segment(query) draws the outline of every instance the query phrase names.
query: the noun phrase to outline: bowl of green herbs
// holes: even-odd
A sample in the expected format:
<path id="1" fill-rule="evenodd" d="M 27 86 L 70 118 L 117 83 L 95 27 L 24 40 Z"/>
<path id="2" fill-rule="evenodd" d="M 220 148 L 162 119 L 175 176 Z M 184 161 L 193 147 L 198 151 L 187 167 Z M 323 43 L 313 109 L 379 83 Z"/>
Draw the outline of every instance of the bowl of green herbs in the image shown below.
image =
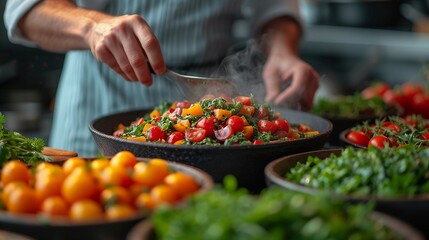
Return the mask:
<path id="1" fill-rule="evenodd" d="M 210 191 L 195 195 L 183 206 L 174 208 L 166 206 L 157 209 L 150 218 L 136 225 L 127 237 L 128 240 L 175 239 L 424 239 L 415 229 L 400 221 L 384 214 L 374 212 L 371 204 L 351 204 L 339 199 L 331 200 L 329 196 L 323 194 L 314 196 L 289 191 L 279 188 L 267 188 L 258 195 L 249 195 L 246 191 L 224 188 L 218 186 Z"/>
<path id="2" fill-rule="evenodd" d="M 315 151 L 292 155 L 281 158 L 269 163 L 264 170 L 268 186 L 279 186 L 286 189 L 311 195 L 322 192 L 328 193 L 334 198 L 340 198 L 352 203 L 373 202 L 376 210 L 389 214 L 405 221 L 416 227 L 428 237 L 429 233 L 427 217 L 429 213 L 429 149 L 410 145 L 402 147 L 380 149 L 373 147 L 366 149 L 357 149 L 350 147 L 343 149 L 332 149 Z"/>
<path id="3" fill-rule="evenodd" d="M 329 144 L 334 145 L 341 145 L 342 142 L 339 141 L 339 136 L 342 131 L 364 122 L 371 122 L 378 118 L 397 114 L 398 110 L 394 107 L 388 106 L 381 97 L 377 97 L 366 99 L 359 94 L 355 94 L 353 95 L 342 95 L 331 98 L 322 98 L 317 100 L 310 112 L 329 120 L 333 125 L 333 130 L 329 139 Z"/>

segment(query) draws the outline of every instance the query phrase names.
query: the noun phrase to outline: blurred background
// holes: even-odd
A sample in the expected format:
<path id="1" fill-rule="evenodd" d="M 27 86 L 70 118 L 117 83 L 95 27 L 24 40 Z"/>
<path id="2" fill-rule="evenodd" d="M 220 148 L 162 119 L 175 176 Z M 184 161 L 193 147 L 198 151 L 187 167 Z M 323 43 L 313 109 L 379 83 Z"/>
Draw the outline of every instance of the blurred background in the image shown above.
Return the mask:
<path id="1" fill-rule="evenodd" d="M 316 69 L 322 76 L 321 86 L 316 97 L 324 97 L 339 94 L 347 94 L 361 90 L 372 82 L 381 81 L 394 85 L 408 81 L 426 82 L 425 70 L 429 62 L 429 7 L 427 0 L 300 0 L 300 6 L 305 28 L 305 33 L 301 48 L 302 57 Z M 47 141 L 52 117 L 52 108 L 55 101 L 55 94 L 65 55 L 49 53 L 38 49 L 26 48 L 11 44 L 7 39 L 2 17 L 0 27 L 0 112 L 6 115 L 7 121 L 6 128 L 17 131 L 29 137 L 38 137 Z M 245 31 L 246 25 L 239 22 L 235 28 L 237 41 L 242 41 Z M 3 15 L 5 1 L 0 1 L 0 11 Z"/>

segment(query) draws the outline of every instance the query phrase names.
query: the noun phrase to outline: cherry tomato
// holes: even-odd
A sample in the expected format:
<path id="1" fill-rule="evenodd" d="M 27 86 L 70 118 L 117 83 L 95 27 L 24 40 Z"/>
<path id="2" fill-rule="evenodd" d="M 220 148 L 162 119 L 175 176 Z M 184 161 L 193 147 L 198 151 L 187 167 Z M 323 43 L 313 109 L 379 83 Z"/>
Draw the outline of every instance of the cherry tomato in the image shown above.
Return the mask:
<path id="1" fill-rule="evenodd" d="M 89 171 L 82 167 L 76 169 L 70 174 L 66 177 L 62 185 L 61 190 L 62 195 L 68 203 L 73 203 L 78 201 L 84 199 L 90 198 L 94 196 L 96 192 L 96 184 L 95 180 L 92 175 Z"/>
<path id="2" fill-rule="evenodd" d="M 269 111 L 267 107 L 263 105 L 261 105 L 254 114 L 254 117 L 258 119 L 266 119 L 269 115 Z"/>
<path id="3" fill-rule="evenodd" d="M 70 219 L 74 221 L 85 221 L 96 220 L 100 220 L 104 218 L 104 213 L 102 208 L 101 205 L 96 202 L 92 200 L 86 199 L 75 202 L 71 205 L 69 215 Z"/>
<path id="4" fill-rule="evenodd" d="M 280 119 L 276 119 L 274 122 L 277 126 L 279 130 L 284 130 L 282 131 L 288 132 L 290 127 L 288 122 L 287 121 L 287 120 L 279 118 Z"/>
<path id="5" fill-rule="evenodd" d="M 129 151 L 120 151 L 113 156 L 110 161 L 110 165 L 114 167 L 118 167 L 133 168 L 134 165 L 136 164 L 137 160 L 135 155 Z"/>
<path id="6" fill-rule="evenodd" d="M 108 207 L 105 214 L 107 219 L 110 220 L 118 220 L 130 218 L 136 215 L 136 210 L 133 209 L 130 205 L 122 204 L 116 204 L 112 206 Z"/>
<path id="7" fill-rule="evenodd" d="M 193 193 L 197 191 L 199 188 L 198 184 L 195 179 L 188 175 L 182 172 L 176 172 L 168 175 L 164 180 L 165 184 L 166 184 L 174 188 L 181 196 L 182 197 L 184 197 Z"/>
<path id="8" fill-rule="evenodd" d="M 173 144 L 178 141 L 181 140 L 183 140 L 185 138 L 184 134 L 178 131 L 174 131 L 176 132 L 172 132 L 167 138 L 167 142 L 171 144 Z"/>
<path id="9" fill-rule="evenodd" d="M 364 99 L 367 99 L 375 97 L 382 97 L 386 91 L 390 89 L 390 88 L 386 83 L 380 82 L 368 87 L 363 90 L 362 90 L 361 94 Z"/>
<path id="10" fill-rule="evenodd" d="M 157 205 L 165 203 L 169 204 L 173 204 L 180 200 L 180 194 L 171 186 L 163 184 L 161 184 L 156 186 L 150 191 L 150 195 Z"/>
<path id="11" fill-rule="evenodd" d="M 159 141 L 165 139 L 165 134 L 161 127 L 157 126 L 152 126 L 147 130 L 147 134 L 148 140 L 153 142 L 155 141 Z"/>
<path id="12" fill-rule="evenodd" d="M 217 139 L 222 142 L 230 138 L 234 135 L 234 132 L 231 126 L 230 125 L 226 125 L 226 126 L 220 129 L 215 131 L 215 135 L 216 139 Z"/>
<path id="13" fill-rule="evenodd" d="M 384 148 L 385 146 L 385 144 L 389 146 L 392 146 L 392 144 L 390 140 L 386 137 L 381 135 L 378 135 L 371 138 L 368 143 L 368 147 L 371 146 L 373 146 L 379 148 Z"/>
<path id="14" fill-rule="evenodd" d="M 410 110 L 409 107 L 411 103 L 408 100 L 407 96 L 403 93 L 398 91 L 393 90 L 389 90 L 385 92 L 383 96 L 383 100 L 389 105 L 391 106 L 395 106 L 401 108 L 404 112 L 405 114 Z"/>
<path id="15" fill-rule="evenodd" d="M 65 161 L 62 167 L 65 174 L 65 175 L 69 175 L 73 170 L 79 167 L 85 166 L 87 162 L 86 161 L 85 159 L 77 157 L 72 157 L 74 158 L 70 158 Z"/>
<path id="16" fill-rule="evenodd" d="M 240 117 L 235 115 L 230 117 L 229 117 L 226 122 L 227 125 L 231 126 L 232 129 L 234 133 L 243 131 L 244 123 L 243 124 L 243 119 Z"/>
<path id="17" fill-rule="evenodd" d="M 7 209 L 10 213 L 34 213 L 38 212 L 40 204 L 39 205 L 40 202 L 38 197 L 36 193 L 32 188 L 20 187 L 11 192 L 10 196 L 8 197 L 7 206 L 6 205 Z"/>
<path id="18" fill-rule="evenodd" d="M 278 127 L 274 122 L 267 120 L 259 120 L 258 123 L 258 128 L 260 132 L 268 132 L 275 133 L 277 131 Z"/>
<path id="19" fill-rule="evenodd" d="M 402 90 L 404 93 L 409 99 L 409 101 L 412 101 L 412 99 L 415 95 L 420 94 L 424 94 L 424 90 L 423 86 L 417 83 L 406 82 L 402 84 Z"/>
<path id="20" fill-rule="evenodd" d="M 148 163 L 143 162 L 139 162 L 134 166 L 133 177 L 134 181 L 137 183 L 150 188 L 156 186 L 154 185 L 160 184 L 169 173 L 168 164 L 163 160 L 157 159 L 153 159 Z"/>
<path id="21" fill-rule="evenodd" d="M 370 140 L 369 138 L 364 132 L 360 131 L 350 131 L 347 135 L 347 140 L 348 140 L 355 144 L 362 146 L 368 146 L 369 140 Z"/>
<path id="22" fill-rule="evenodd" d="M 54 196 L 47 198 L 42 202 L 41 207 L 41 212 L 49 216 L 67 216 L 69 211 L 69 207 L 67 203 L 62 197 L 58 196 Z"/>
<path id="23" fill-rule="evenodd" d="M 237 102 L 241 102 L 243 105 L 247 105 L 247 106 L 251 105 L 251 97 L 245 96 L 237 96 L 233 99 Z"/>
<path id="24" fill-rule="evenodd" d="M 429 132 L 427 132 L 423 134 L 422 133 L 421 138 L 425 140 L 429 140 Z"/>
<path id="25" fill-rule="evenodd" d="M 185 132 L 185 138 L 189 140 L 191 142 L 199 142 L 206 138 L 206 130 L 201 128 L 194 128 L 190 129 L 187 129 Z"/>
<path id="26" fill-rule="evenodd" d="M 16 181 L 21 181 L 28 184 L 30 180 L 30 173 L 29 169 L 26 164 L 21 161 L 17 160 L 11 160 L 5 164 L 1 172 L 1 182 L 3 186 L 6 186 L 8 183 Z"/>
<path id="27" fill-rule="evenodd" d="M 212 136 L 214 135 L 215 125 L 214 126 L 215 118 L 213 117 L 211 118 L 203 118 L 199 120 L 196 124 L 197 129 L 198 128 L 201 128 L 205 130 L 206 132 L 206 136 Z"/>
<path id="28" fill-rule="evenodd" d="M 416 94 L 413 98 L 412 102 L 412 106 L 414 113 L 419 114 L 426 118 L 429 118 L 429 95 L 420 94 Z"/>

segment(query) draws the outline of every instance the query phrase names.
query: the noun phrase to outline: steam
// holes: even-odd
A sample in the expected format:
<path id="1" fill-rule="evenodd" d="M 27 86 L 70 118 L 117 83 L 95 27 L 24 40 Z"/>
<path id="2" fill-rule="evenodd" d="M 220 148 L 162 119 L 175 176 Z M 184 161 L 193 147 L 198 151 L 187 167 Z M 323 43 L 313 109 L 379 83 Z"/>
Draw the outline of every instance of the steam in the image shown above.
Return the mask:
<path id="1" fill-rule="evenodd" d="M 262 70 L 266 59 L 259 43 L 253 39 L 247 41 L 244 49 L 228 56 L 222 61 L 218 69 L 212 76 L 223 78 L 232 82 L 237 88 L 240 95 L 248 96 L 252 94 L 257 102 L 263 102 L 265 97 L 265 88 L 262 76 Z"/>

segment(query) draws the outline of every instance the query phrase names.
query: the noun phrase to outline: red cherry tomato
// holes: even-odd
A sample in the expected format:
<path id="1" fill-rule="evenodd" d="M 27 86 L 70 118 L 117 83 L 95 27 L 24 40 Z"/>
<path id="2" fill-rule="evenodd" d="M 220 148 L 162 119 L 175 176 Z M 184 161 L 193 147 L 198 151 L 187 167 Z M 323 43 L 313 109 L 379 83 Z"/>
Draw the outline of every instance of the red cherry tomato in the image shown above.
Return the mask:
<path id="1" fill-rule="evenodd" d="M 415 95 L 420 94 L 424 94 L 424 90 L 423 86 L 417 83 L 406 82 L 402 84 L 402 90 L 404 93 L 409 99 L 409 101 L 412 101 L 412 99 Z"/>
<path id="2" fill-rule="evenodd" d="M 167 141 L 168 143 L 173 144 L 178 141 L 181 140 L 183 140 L 185 136 L 184 135 L 182 132 L 174 131 L 176 132 L 173 132 L 168 136 Z"/>
<path id="3" fill-rule="evenodd" d="M 258 119 L 265 119 L 269 116 L 269 112 L 267 107 L 263 105 L 261 105 L 254 114 L 254 117 Z"/>
<path id="4" fill-rule="evenodd" d="M 215 126 L 214 124 L 215 118 L 203 118 L 199 120 L 196 125 L 197 128 L 201 128 L 205 130 L 206 132 L 206 136 L 213 136 L 214 134 Z"/>
<path id="5" fill-rule="evenodd" d="M 159 141 L 163 139 L 165 139 L 165 134 L 161 128 L 162 127 L 156 126 L 151 126 L 147 131 L 147 136 L 149 141 Z"/>
<path id="6" fill-rule="evenodd" d="M 189 140 L 191 142 L 199 142 L 206 138 L 206 130 L 201 128 L 194 128 L 190 129 L 187 129 L 185 132 L 185 138 Z"/>
<path id="7" fill-rule="evenodd" d="M 388 105 L 400 107 L 404 112 L 405 114 L 409 112 L 410 108 L 409 107 L 411 104 L 408 100 L 407 96 L 404 93 L 392 90 L 389 90 L 385 92 L 383 96 L 383 99 Z"/>
<path id="8" fill-rule="evenodd" d="M 280 119 L 276 119 L 274 122 L 277 126 L 279 130 L 284 130 L 282 131 L 288 132 L 290 127 L 288 122 L 287 121 L 287 120 L 279 118 Z"/>
<path id="9" fill-rule="evenodd" d="M 230 117 L 229 117 L 226 122 L 227 125 L 231 126 L 232 129 L 234 133 L 243 131 L 244 124 L 243 123 L 243 119 L 240 117 L 235 115 Z"/>
<path id="10" fill-rule="evenodd" d="M 368 146 L 368 144 L 370 140 L 369 138 L 364 132 L 360 131 L 351 131 L 347 134 L 346 139 L 348 140 L 355 144 L 362 146 Z"/>
<path id="11" fill-rule="evenodd" d="M 260 132 L 269 132 L 274 133 L 276 132 L 278 128 L 276 124 L 274 122 L 267 120 L 259 120 L 258 123 L 258 128 Z"/>
<path id="12" fill-rule="evenodd" d="M 384 148 L 385 146 L 385 144 L 389 146 L 392 146 L 392 144 L 390 140 L 386 137 L 381 135 L 378 135 L 371 138 L 368 143 L 368 147 L 371 146 L 373 146 L 379 148 Z"/>
<path id="13" fill-rule="evenodd" d="M 230 125 L 226 125 L 226 126 L 214 132 L 215 134 L 216 139 L 217 139 L 222 142 L 232 137 L 234 133 L 232 127 Z"/>
<path id="14" fill-rule="evenodd" d="M 244 105 L 249 105 L 247 106 L 251 105 L 251 98 L 247 96 L 237 96 L 233 99 L 237 102 L 241 102 Z"/>
<path id="15" fill-rule="evenodd" d="M 422 133 L 421 138 L 425 140 L 429 140 L 429 132 L 427 132 L 423 134 Z"/>
<path id="16" fill-rule="evenodd" d="M 429 118 L 429 95 L 420 94 L 416 94 L 413 98 L 411 105 L 414 112 L 416 114 L 422 115 L 425 118 Z"/>
<path id="17" fill-rule="evenodd" d="M 390 88 L 386 83 L 382 83 L 376 83 L 375 85 L 368 87 L 363 90 L 362 89 L 361 96 L 365 99 L 367 99 L 375 97 L 382 97 L 386 91 L 390 89 Z"/>

